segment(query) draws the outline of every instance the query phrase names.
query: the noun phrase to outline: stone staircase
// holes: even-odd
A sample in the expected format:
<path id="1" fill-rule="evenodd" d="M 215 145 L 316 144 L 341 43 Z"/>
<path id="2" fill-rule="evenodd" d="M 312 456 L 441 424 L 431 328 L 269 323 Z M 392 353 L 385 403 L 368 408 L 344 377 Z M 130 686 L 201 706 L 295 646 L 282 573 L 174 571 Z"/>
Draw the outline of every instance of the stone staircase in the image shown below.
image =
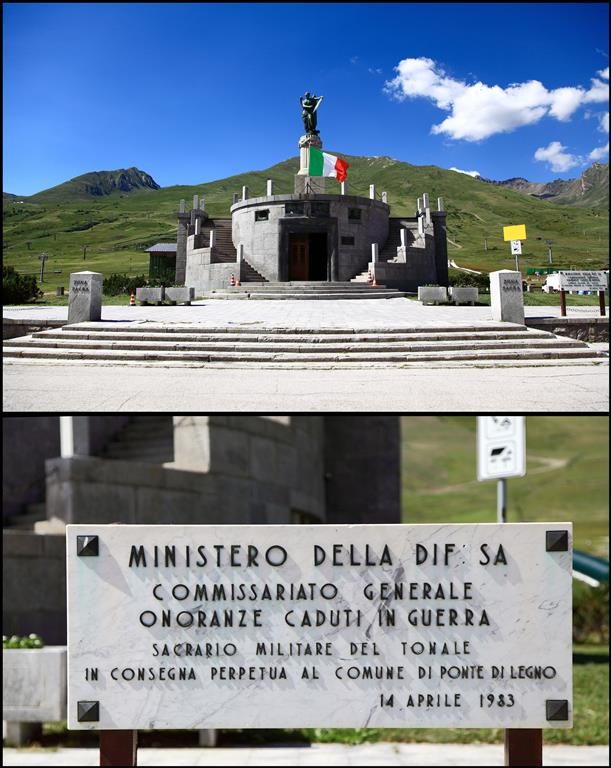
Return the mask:
<path id="1" fill-rule="evenodd" d="M 260 274 L 250 263 L 243 259 L 242 262 L 240 279 L 242 283 L 268 283 L 267 279 Z"/>
<path id="2" fill-rule="evenodd" d="M 391 261 L 397 257 L 397 248 L 401 245 L 400 230 L 408 227 L 408 223 L 404 219 L 396 218 L 389 218 L 389 231 L 387 240 L 383 248 L 379 253 L 379 261 L 384 262 Z"/>
<path id="3" fill-rule="evenodd" d="M 128 424 L 116 434 L 100 453 L 98 458 L 128 461 L 135 461 L 156 464 L 161 464 L 174 461 L 173 432 L 173 421 L 171 416 L 131 416 Z"/>
<path id="4" fill-rule="evenodd" d="M 232 366 L 261 365 L 296 367 L 321 367 L 389 365 L 464 366 L 499 365 L 592 364 L 605 362 L 608 356 L 580 341 L 525 327 L 506 323 L 394 328 L 372 328 L 355 331 L 332 328 L 251 328 L 206 327 L 195 324 L 168 324 L 119 322 L 109 323 L 97 322 L 65 326 L 6 341 L 4 347 L 4 358 L 47 360 L 54 363 L 62 361 L 94 361 L 107 364 L 129 363 L 133 362 Z M 142 460 L 173 460 L 166 448 L 165 435 L 170 426 L 159 423 L 159 435 L 152 443 L 150 421 L 145 428 L 135 420 L 120 436 L 120 445 L 108 449 L 114 458 L 124 458 L 126 454 L 143 456 Z"/>
<path id="5" fill-rule="evenodd" d="M 255 282 L 240 286 L 213 290 L 208 294 L 206 298 L 225 299 L 233 298 L 309 300 L 316 299 L 330 300 L 345 299 L 381 299 L 403 297 L 406 293 L 380 285 L 375 288 L 368 284 L 356 284 L 352 282 L 294 281 L 290 282 Z"/>
<path id="6" fill-rule="evenodd" d="M 232 240 L 232 223 L 230 219 L 217 219 L 209 220 L 202 228 L 202 232 L 205 236 L 205 243 L 209 242 L 210 231 L 214 231 L 214 239 L 213 262 L 218 263 L 237 262 L 237 252 Z"/>

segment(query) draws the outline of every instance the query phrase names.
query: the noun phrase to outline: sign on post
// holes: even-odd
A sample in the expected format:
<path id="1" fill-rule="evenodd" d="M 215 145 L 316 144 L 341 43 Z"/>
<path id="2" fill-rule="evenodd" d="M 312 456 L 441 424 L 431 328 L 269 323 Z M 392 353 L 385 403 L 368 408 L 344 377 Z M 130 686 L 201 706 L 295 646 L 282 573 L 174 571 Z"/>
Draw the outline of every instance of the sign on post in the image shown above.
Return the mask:
<path id="1" fill-rule="evenodd" d="M 479 481 L 504 478 L 515 476 L 522 476 L 526 475 L 525 444 L 525 416 L 483 416 L 477 418 L 477 477 Z"/>
<path id="2" fill-rule="evenodd" d="M 572 539 L 570 523 L 529 524 L 257 526 L 67 525 L 68 599 L 68 723 L 71 730 L 336 727 L 494 727 L 517 728 L 570 727 L 572 718 L 572 635 L 571 631 Z"/>
<path id="3" fill-rule="evenodd" d="M 511 243 L 511 251 L 512 255 L 521 255 L 522 251 L 521 245 L 521 241 L 519 240 L 512 240 Z"/>
<path id="4" fill-rule="evenodd" d="M 560 270 L 559 277 L 560 289 L 568 291 L 589 291 L 594 292 L 605 291 L 608 285 L 607 276 L 604 271 L 566 271 Z"/>
<path id="5" fill-rule="evenodd" d="M 521 224 L 522 225 L 515 225 L 507 226 L 503 227 L 504 241 L 521 240 L 526 240 L 526 229 L 525 225 Z"/>

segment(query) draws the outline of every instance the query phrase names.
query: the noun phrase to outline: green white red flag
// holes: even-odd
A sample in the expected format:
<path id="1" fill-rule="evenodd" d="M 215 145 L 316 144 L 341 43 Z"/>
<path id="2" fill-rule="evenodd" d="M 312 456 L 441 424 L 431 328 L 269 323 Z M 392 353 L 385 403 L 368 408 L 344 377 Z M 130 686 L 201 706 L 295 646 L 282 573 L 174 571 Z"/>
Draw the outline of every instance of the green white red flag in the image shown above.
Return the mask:
<path id="1" fill-rule="evenodd" d="M 315 147 L 309 147 L 309 163 L 308 172 L 310 176 L 334 177 L 340 182 L 345 181 L 347 177 L 347 170 L 349 165 L 345 160 L 327 153 L 323 152 Z"/>

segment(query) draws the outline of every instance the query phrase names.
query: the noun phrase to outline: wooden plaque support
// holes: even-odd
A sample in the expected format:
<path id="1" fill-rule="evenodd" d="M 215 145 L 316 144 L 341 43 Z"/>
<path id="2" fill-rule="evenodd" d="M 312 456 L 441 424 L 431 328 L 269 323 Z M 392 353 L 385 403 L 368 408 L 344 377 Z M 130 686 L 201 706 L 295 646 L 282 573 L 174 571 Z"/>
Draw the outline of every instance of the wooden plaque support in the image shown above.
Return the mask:
<path id="1" fill-rule="evenodd" d="M 505 766 L 542 766 L 542 729 L 505 729 Z"/>
<path id="2" fill-rule="evenodd" d="M 100 766 L 127 766 L 129 767 L 137 765 L 137 730 L 102 730 L 100 733 Z"/>

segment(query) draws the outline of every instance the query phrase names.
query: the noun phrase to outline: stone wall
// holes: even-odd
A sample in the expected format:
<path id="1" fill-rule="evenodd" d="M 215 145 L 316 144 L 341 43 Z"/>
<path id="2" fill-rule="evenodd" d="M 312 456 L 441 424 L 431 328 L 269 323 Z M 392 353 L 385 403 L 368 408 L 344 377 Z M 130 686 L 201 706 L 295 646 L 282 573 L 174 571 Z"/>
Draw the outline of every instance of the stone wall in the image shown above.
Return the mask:
<path id="1" fill-rule="evenodd" d="M 288 280 L 286 264 L 288 257 L 286 235 L 295 232 L 319 229 L 335 237 L 335 242 L 328 242 L 328 249 L 336 251 L 337 265 L 337 275 L 334 279 L 342 281 L 348 280 L 365 269 L 371 254 L 371 244 L 377 242 L 381 250 L 387 239 L 389 208 L 387 204 L 368 198 L 345 195 L 284 195 L 248 199 L 237 203 L 231 208 L 233 225 L 233 240 L 236 250 L 241 243 L 244 247 L 244 258 L 269 281 Z M 310 206 L 317 203 L 329 204 L 329 216 L 314 217 Z M 294 203 L 304 204 L 304 215 L 288 215 L 285 207 Z M 349 209 L 358 209 L 361 213 L 361 219 L 349 219 Z M 342 236 L 354 237 L 354 245 L 341 245 Z M 267 220 L 256 220 L 255 212 L 268 211 Z M 333 221 L 333 228 L 329 228 L 329 220 Z"/>
<path id="2" fill-rule="evenodd" d="M 65 535 L 44 535 L 23 531 L 3 530 L 3 634 L 27 635 L 31 633 L 39 634 L 46 644 L 53 645 L 66 643 L 66 587 L 65 564 Z"/>
<path id="3" fill-rule="evenodd" d="M 42 502 L 44 498 L 45 486 L 45 470 L 44 461 L 48 456 L 59 455 L 60 446 L 59 422 L 58 417 L 5 416 L 3 420 L 3 519 L 14 517 L 26 511 L 27 505 Z"/>
<path id="4" fill-rule="evenodd" d="M 400 480 L 400 426 L 398 416 L 325 416 L 325 466 L 327 521 L 341 523 L 399 523 L 401 519 Z"/>

